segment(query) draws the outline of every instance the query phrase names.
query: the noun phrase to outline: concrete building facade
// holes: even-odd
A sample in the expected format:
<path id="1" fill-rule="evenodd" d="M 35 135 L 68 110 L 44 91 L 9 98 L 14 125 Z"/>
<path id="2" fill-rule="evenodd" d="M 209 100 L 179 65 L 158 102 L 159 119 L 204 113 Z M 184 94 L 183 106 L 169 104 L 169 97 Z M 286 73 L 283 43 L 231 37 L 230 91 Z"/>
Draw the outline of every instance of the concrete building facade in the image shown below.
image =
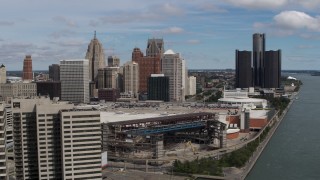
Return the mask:
<path id="1" fill-rule="evenodd" d="M 48 98 L 41 97 L 30 99 L 13 99 L 12 104 L 14 139 L 14 149 L 15 157 L 16 179 L 74 179 L 78 178 L 91 179 L 101 179 L 101 167 L 100 169 L 101 159 L 101 141 L 91 141 L 93 138 L 97 140 L 101 138 L 101 131 L 95 123 L 100 116 L 95 110 L 94 112 L 83 109 L 76 109 L 74 105 L 67 102 L 52 101 Z M 92 148 L 98 149 L 95 147 L 99 147 L 100 152 L 96 151 L 91 152 Z M 99 169 L 97 167 L 95 162 L 99 162 Z M 90 155 L 84 153 L 89 152 Z M 98 169 L 100 173 L 97 173 Z"/>
<path id="2" fill-rule="evenodd" d="M 8 98 L 17 97 L 29 97 L 36 96 L 37 94 L 37 87 L 36 83 L 23 83 L 19 82 L 21 83 L 12 83 L 0 84 L 0 92 L 1 96 L 0 99 L 3 101 L 7 101 Z"/>
<path id="3" fill-rule="evenodd" d="M 100 111 L 96 111 L 91 109 L 85 110 L 74 109 L 74 110 L 60 110 L 61 124 L 61 137 L 62 167 L 62 171 L 63 179 L 67 179 L 74 180 L 80 179 L 101 180 L 102 175 L 101 170 L 101 132 L 100 115 Z"/>
<path id="4" fill-rule="evenodd" d="M 88 103 L 90 99 L 89 98 L 89 61 L 86 59 L 77 59 L 73 60 L 61 60 L 60 63 L 60 70 L 61 92 L 61 99 L 65 101 L 77 102 L 84 103 Z"/>

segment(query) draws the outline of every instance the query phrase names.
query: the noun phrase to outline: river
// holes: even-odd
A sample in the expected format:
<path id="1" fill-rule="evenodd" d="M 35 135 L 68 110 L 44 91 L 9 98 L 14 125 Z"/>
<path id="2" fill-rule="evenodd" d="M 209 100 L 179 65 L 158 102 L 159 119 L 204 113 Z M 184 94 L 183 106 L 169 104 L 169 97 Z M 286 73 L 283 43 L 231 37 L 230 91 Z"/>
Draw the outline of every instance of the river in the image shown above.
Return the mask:
<path id="1" fill-rule="evenodd" d="M 245 180 L 306 180 L 319 180 L 320 178 L 320 76 L 300 75 L 293 76 L 302 80 L 303 84 L 298 98 L 293 104 L 264 150 L 251 171 Z"/>

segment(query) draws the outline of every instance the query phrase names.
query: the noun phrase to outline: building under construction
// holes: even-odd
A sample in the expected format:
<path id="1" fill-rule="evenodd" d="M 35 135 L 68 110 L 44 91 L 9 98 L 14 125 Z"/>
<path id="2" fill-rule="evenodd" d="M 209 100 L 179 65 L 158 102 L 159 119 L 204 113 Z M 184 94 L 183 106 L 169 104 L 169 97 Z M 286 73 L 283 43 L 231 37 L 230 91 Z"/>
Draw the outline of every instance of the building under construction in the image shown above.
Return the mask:
<path id="1" fill-rule="evenodd" d="M 203 145 L 212 146 L 219 148 L 226 147 L 226 124 L 216 120 L 216 114 L 204 112 L 197 113 L 173 115 L 163 114 L 132 114 L 120 112 L 121 113 L 102 112 L 101 116 L 102 126 L 102 130 L 103 152 L 107 150 L 109 159 L 117 158 L 160 159 L 166 154 L 166 150 L 175 144 L 190 142 Z"/>

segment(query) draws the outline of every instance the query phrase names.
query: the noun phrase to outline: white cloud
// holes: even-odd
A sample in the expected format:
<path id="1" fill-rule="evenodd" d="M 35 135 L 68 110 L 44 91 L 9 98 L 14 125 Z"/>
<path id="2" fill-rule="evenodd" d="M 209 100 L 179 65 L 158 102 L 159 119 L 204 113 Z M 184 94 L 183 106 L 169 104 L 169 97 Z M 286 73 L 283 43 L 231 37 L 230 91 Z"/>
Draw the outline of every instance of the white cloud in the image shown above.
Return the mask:
<path id="1" fill-rule="evenodd" d="M 303 12 L 295 11 L 284 11 L 274 17 L 274 21 L 277 26 L 286 28 L 291 29 L 306 29 L 312 31 L 320 31 L 320 17 L 313 17 Z"/>
<path id="2" fill-rule="evenodd" d="M 271 9 L 283 7 L 283 6 L 287 5 L 288 1 L 289 0 L 226 0 L 226 2 L 228 2 L 235 6 L 252 9 L 258 8 L 259 9 Z"/>
<path id="3" fill-rule="evenodd" d="M 269 33 L 273 35 L 282 36 L 288 36 L 292 35 L 299 34 L 300 37 L 305 38 L 314 37 L 316 33 L 320 32 L 320 16 L 311 16 L 303 12 L 297 11 L 284 11 L 274 16 L 272 22 L 265 23 L 257 22 L 253 24 L 254 29 L 260 31 L 258 30 L 263 31 Z"/>
<path id="4" fill-rule="evenodd" d="M 166 29 L 163 29 L 161 32 L 165 34 L 179 34 L 184 32 L 184 29 L 179 27 L 170 27 Z"/>

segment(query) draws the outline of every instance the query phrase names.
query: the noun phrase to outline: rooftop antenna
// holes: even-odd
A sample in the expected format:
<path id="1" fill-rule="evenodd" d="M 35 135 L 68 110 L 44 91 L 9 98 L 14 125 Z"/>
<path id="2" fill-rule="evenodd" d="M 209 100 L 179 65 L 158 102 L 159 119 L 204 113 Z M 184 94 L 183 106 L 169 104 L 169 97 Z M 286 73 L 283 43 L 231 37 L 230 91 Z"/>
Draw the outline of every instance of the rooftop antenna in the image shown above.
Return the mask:
<path id="1" fill-rule="evenodd" d="M 94 31 L 94 39 L 96 39 L 96 31 Z"/>

